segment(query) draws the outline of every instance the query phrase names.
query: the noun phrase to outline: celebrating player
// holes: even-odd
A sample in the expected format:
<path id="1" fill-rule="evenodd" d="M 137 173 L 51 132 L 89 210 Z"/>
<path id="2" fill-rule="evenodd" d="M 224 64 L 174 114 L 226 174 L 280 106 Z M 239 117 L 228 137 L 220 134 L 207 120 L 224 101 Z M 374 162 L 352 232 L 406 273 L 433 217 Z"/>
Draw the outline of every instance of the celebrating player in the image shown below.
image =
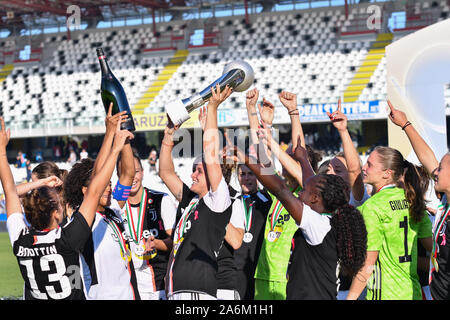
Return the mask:
<path id="1" fill-rule="evenodd" d="M 426 170 L 433 178 L 435 183 L 434 187 L 435 191 L 443 194 L 441 202 L 435 215 L 435 220 L 433 228 L 431 251 L 430 290 L 432 298 L 436 300 L 446 300 L 450 298 L 450 287 L 448 279 L 450 278 L 450 271 L 446 266 L 448 263 L 448 252 L 450 244 L 446 242 L 446 237 L 450 235 L 450 231 L 447 227 L 449 211 L 448 200 L 450 196 L 450 154 L 446 152 L 439 163 L 433 151 L 419 134 L 414 127 L 408 120 L 404 112 L 398 110 L 388 101 L 390 109 L 389 119 L 396 125 L 402 128 L 406 134 L 419 160 Z M 423 246 L 429 250 L 429 246 Z"/>
<path id="2" fill-rule="evenodd" d="M 340 177 L 333 175 L 321 175 L 313 176 L 307 180 L 297 199 L 279 176 L 272 174 L 262 174 L 261 165 L 257 164 L 241 151 L 237 149 L 240 161 L 244 160 L 246 164 L 255 174 L 260 182 L 272 193 L 277 197 L 294 219 L 299 227 L 299 229 L 294 236 L 294 247 L 291 259 L 291 264 L 288 270 L 287 299 L 336 299 L 338 288 L 338 282 L 337 275 L 340 268 L 344 268 L 349 275 L 353 276 L 365 262 L 366 236 L 364 221 L 359 211 L 348 205 L 349 195 L 349 188 Z"/>
<path id="3" fill-rule="evenodd" d="M 130 240 L 130 247 L 132 255 L 133 263 L 135 269 L 140 296 L 142 300 L 166 300 L 164 278 L 167 268 L 170 252 L 172 248 L 172 233 L 176 216 L 176 206 L 174 202 L 168 194 L 149 189 L 143 186 L 142 183 L 144 172 L 139 155 L 135 152 L 132 152 L 135 172 L 128 199 L 122 208 L 121 213 L 124 223 L 126 232 Z M 117 168 L 118 175 L 122 172 L 122 165 L 123 161 L 118 161 Z"/>
<path id="4" fill-rule="evenodd" d="M 217 108 L 230 95 L 232 90 L 227 86 L 222 92 L 217 84 L 217 88 L 211 88 L 212 96 L 207 106 L 207 114 L 205 132 L 203 136 L 204 147 L 204 156 L 196 158 L 191 177 L 193 181 L 191 188 L 185 185 L 175 172 L 171 153 L 174 144 L 173 139 L 174 127 L 170 124 L 166 127 L 160 154 L 160 176 L 168 188 L 179 202 L 176 227 L 174 233 L 174 244 L 166 277 L 166 291 L 169 299 L 177 300 L 184 299 L 215 299 L 217 292 L 217 283 L 216 279 L 217 267 L 217 257 L 225 235 L 226 227 L 230 220 L 231 212 L 231 202 L 228 187 L 223 177 L 219 159 L 218 133 L 217 126 Z"/>
<path id="5" fill-rule="evenodd" d="M 431 222 L 425 214 L 426 209 L 423 191 L 420 185 L 420 179 L 413 164 L 404 159 L 398 150 L 387 147 L 376 147 L 367 160 L 363 168 L 364 182 L 372 185 L 377 192 L 359 208 L 364 217 L 368 231 L 367 257 L 364 266 L 353 280 L 348 294 L 347 299 L 357 299 L 366 285 L 367 293 L 366 299 L 370 300 L 411 299 L 422 299 L 422 294 L 417 272 L 417 243 L 419 239 L 427 250 L 431 252 Z"/>
<path id="6" fill-rule="evenodd" d="M 27 227 L 25 223 L 23 213 L 14 182 L 6 157 L 6 149 L 10 136 L 9 130 L 5 131 L 4 118 L 0 118 L 1 125 L 0 136 L 0 177 L 6 196 L 7 218 L 7 226 L 14 253 L 18 260 L 22 275 L 25 281 L 24 299 L 84 299 L 83 289 L 81 285 L 79 255 L 91 233 L 91 229 L 99 200 L 107 185 L 114 169 L 114 165 L 118 155 L 122 149 L 126 140 L 134 136 L 129 132 L 121 130 L 118 125 L 116 129 L 114 142 L 109 158 L 93 178 L 91 183 L 87 189 L 82 203 L 65 225 L 59 226 L 63 218 L 63 208 L 59 193 L 53 188 L 43 187 L 35 190 L 25 198 L 24 209 L 26 217 L 31 226 Z M 68 279 L 75 278 L 74 284 Z"/>

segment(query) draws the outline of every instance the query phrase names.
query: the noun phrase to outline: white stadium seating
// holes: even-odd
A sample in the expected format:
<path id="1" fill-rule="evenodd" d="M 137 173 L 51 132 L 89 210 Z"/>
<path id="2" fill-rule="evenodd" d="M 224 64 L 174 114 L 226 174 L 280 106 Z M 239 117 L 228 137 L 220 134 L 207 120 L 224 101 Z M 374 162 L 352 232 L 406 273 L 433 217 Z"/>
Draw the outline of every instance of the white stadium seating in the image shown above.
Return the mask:
<path id="1" fill-rule="evenodd" d="M 222 45 L 208 50 L 191 50 L 187 58 L 145 111 L 147 113 L 164 111 L 165 104 L 176 97 L 185 98 L 204 88 L 220 76 L 226 62 L 239 59 L 246 60 L 254 67 L 256 81 L 254 86 L 260 89 L 261 95 L 278 105 L 278 94 L 282 89 L 298 93 L 298 104 L 333 103 L 339 99 L 373 43 L 373 36 L 344 40 L 339 36 L 340 26 L 347 27 L 343 6 L 296 11 L 259 13 L 250 17 L 250 25 L 246 26 L 242 16 L 217 18 L 217 24 L 222 32 Z M 142 48 L 153 49 L 161 43 L 153 34 L 151 25 L 136 26 L 105 29 L 94 29 L 72 32 L 72 39 L 68 41 L 66 33 L 46 35 L 43 46 L 54 48 L 52 55 L 40 64 L 16 66 L 12 73 L 0 84 L 0 107 L 7 124 L 21 128 L 51 126 L 63 126 L 67 119 L 73 120 L 73 126 L 83 126 L 103 123 L 104 112 L 99 93 L 100 75 L 95 49 L 100 46 L 105 49 L 111 68 L 124 87 L 132 108 L 156 78 L 173 53 L 163 54 L 158 52 L 142 55 Z M 386 96 L 385 79 L 385 58 L 383 58 L 370 79 L 371 84 L 362 91 L 359 101 L 384 100 Z M 157 30 L 160 34 L 183 35 L 184 21 L 158 23 Z M 439 19 L 444 19 L 450 8 L 445 0 L 435 4 L 425 1 L 419 8 L 419 12 L 433 9 L 439 11 Z M 225 103 L 223 108 L 243 108 L 244 94 L 234 96 Z M 350 13 L 349 19 L 365 11 L 366 5 L 355 6 Z M 450 90 L 446 89 L 446 102 L 450 103 Z"/>

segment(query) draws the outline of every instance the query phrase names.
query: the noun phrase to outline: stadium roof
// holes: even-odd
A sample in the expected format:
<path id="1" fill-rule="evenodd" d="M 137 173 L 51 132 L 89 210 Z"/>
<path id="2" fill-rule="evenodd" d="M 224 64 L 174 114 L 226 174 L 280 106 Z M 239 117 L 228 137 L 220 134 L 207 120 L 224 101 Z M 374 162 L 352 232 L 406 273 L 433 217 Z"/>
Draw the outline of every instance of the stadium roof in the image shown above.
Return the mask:
<path id="1" fill-rule="evenodd" d="M 197 12 L 200 10 L 213 10 L 216 8 L 253 6 L 258 5 L 263 7 L 265 11 L 277 4 L 287 3 L 291 4 L 295 2 L 309 3 L 319 0 L 249 0 L 245 1 L 229 0 L 111 0 L 0 0 L 0 29 L 17 30 L 35 27 L 42 27 L 60 25 L 65 25 L 67 18 L 74 12 L 69 9 L 76 5 L 80 12 L 81 20 L 86 21 L 108 21 L 116 19 L 138 17 L 145 15 L 151 15 L 156 12 L 162 12 L 171 16 L 171 19 L 181 19 L 185 13 Z"/>

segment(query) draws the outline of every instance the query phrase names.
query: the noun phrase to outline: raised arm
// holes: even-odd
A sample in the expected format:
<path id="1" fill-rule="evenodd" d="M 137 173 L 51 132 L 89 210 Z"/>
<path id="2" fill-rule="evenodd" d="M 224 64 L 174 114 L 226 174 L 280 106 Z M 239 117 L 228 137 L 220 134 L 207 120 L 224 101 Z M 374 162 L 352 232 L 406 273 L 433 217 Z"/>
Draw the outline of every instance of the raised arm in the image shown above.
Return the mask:
<path id="1" fill-rule="evenodd" d="M 93 175 L 103 166 L 106 160 L 110 155 L 112 143 L 116 132 L 117 124 L 119 121 L 123 122 L 127 119 L 126 111 L 123 111 L 112 116 L 112 108 L 113 104 L 111 101 L 105 120 L 106 131 L 104 137 L 102 145 L 96 159 L 93 170 Z"/>
<path id="2" fill-rule="evenodd" d="M 269 132 L 265 126 L 264 128 L 259 130 L 259 136 L 261 139 L 278 159 L 282 165 L 288 172 L 292 177 L 296 179 L 300 186 L 303 186 L 303 182 L 302 180 L 303 176 L 302 172 L 302 168 L 298 162 L 290 156 L 287 152 L 282 149 Z"/>
<path id="3" fill-rule="evenodd" d="M 347 164 L 347 168 L 350 185 L 354 198 L 359 201 L 363 199 L 364 193 L 364 185 L 362 175 L 362 171 L 360 159 L 359 155 L 356 149 L 353 144 L 351 137 L 347 129 L 347 117 L 342 112 L 341 100 L 339 98 L 338 105 L 338 110 L 332 113 L 327 112 L 327 116 L 328 115 L 334 127 L 337 129 L 341 139 L 345 159 Z"/>
<path id="4" fill-rule="evenodd" d="M 259 125 L 258 117 L 256 107 L 257 101 L 259 96 L 259 92 L 258 89 L 254 88 L 246 93 L 246 106 L 248 117 L 249 122 L 251 139 L 253 144 L 257 144 L 258 142 L 257 132 Z"/>
<path id="5" fill-rule="evenodd" d="M 299 199 L 294 196 L 288 187 L 282 179 L 278 176 L 274 174 L 263 174 L 260 165 L 256 164 L 256 160 L 243 153 L 243 152 L 235 146 L 235 151 L 237 154 L 239 161 L 244 162 L 249 169 L 255 174 L 259 182 L 261 182 L 265 188 L 279 199 L 280 201 L 297 223 L 300 224 L 301 222 L 303 210 L 303 202 Z"/>
<path id="6" fill-rule="evenodd" d="M 175 127 L 168 117 L 168 124 L 165 129 L 164 133 L 164 137 L 161 144 L 159 160 L 159 176 L 165 184 L 169 190 L 178 201 L 181 201 L 182 198 L 183 184 L 182 180 L 178 177 L 175 171 L 172 155 L 172 151 L 174 146 L 173 135 L 177 127 Z"/>
<path id="7" fill-rule="evenodd" d="M 134 135 L 127 130 L 121 130 L 120 128 L 121 120 L 118 121 L 114 138 L 114 142 L 108 157 L 102 166 L 101 166 L 93 177 L 88 187 L 81 205 L 78 211 L 82 214 L 89 226 L 92 226 L 97 208 L 99 200 L 105 189 L 110 182 L 111 177 L 114 170 L 117 159 L 125 144 L 128 139 L 133 139 Z"/>
<path id="8" fill-rule="evenodd" d="M 290 117 L 291 123 L 291 132 L 292 148 L 294 151 L 297 145 L 297 141 L 300 139 L 302 148 L 305 148 L 305 141 L 301 123 L 300 120 L 299 112 L 297 108 L 297 95 L 286 91 L 282 91 L 279 96 L 280 101 L 286 108 Z"/>
<path id="9" fill-rule="evenodd" d="M 45 186 L 52 188 L 61 186 L 63 183 L 58 177 L 54 176 L 49 177 L 30 182 L 26 183 L 23 183 L 16 186 L 17 192 L 20 198 L 21 197 L 28 193 L 29 191 Z"/>
<path id="10" fill-rule="evenodd" d="M 302 169 L 302 182 L 303 180 L 302 186 L 304 186 L 307 180 L 315 175 L 315 173 L 313 169 L 309 160 L 307 150 L 303 147 L 301 145 L 300 141 L 300 137 L 299 137 L 297 142 L 297 146 L 293 151 L 293 157 L 299 162 Z"/>
<path id="11" fill-rule="evenodd" d="M 262 105 L 258 103 L 258 107 L 261 119 L 261 125 L 264 129 L 267 135 L 273 136 L 272 135 L 272 125 L 274 117 L 274 105 L 269 101 L 264 98 L 263 97 L 263 101 Z M 270 148 L 269 149 L 266 145 L 264 149 L 265 149 L 267 157 L 272 163 L 272 156 Z"/>
<path id="12" fill-rule="evenodd" d="M 121 152 L 120 163 L 120 173 L 118 183 L 123 186 L 131 187 L 133 182 L 136 171 L 133 153 L 130 142 L 129 140 L 126 140 L 125 144 Z M 127 200 L 118 200 L 118 205 L 123 208 Z"/>
<path id="13" fill-rule="evenodd" d="M 206 167 L 206 171 L 210 186 L 214 193 L 217 189 L 223 177 L 219 158 L 220 149 L 219 151 L 219 136 L 217 120 L 217 109 L 221 103 L 225 101 L 230 95 L 232 91 L 231 87 L 226 86 L 222 93 L 219 86 L 217 83 L 216 89 L 211 88 L 212 95 L 207 106 L 207 112 L 205 130 L 203 137 L 203 144 L 204 156 Z"/>
<path id="14" fill-rule="evenodd" d="M 390 110 L 389 119 L 396 125 L 402 128 L 405 132 L 412 146 L 412 147 L 420 162 L 425 168 L 430 175 L 439 166 L 439 162 L 436 157 L 432 149 L 428 145 L 425 141 L 416 130 L 412 124 L 408 121 L 405 113 L 397 109 L 393 106 L 389 100 L 387 100 Z"/>
<path id="15" fill-rule="evenodd" d="M 14 213 L 21 213 L 22 209 L 19 197 L 17 193 L 16 186 L 14 180 L 7 158 L 6 147 L 9 142 L 10 138 L 10 129 L 6 130 L 4 121 L 3 117 L 0 117 L 1 130 L 0 131 L 0 178 L 5 196 L 7 218 Z"/>

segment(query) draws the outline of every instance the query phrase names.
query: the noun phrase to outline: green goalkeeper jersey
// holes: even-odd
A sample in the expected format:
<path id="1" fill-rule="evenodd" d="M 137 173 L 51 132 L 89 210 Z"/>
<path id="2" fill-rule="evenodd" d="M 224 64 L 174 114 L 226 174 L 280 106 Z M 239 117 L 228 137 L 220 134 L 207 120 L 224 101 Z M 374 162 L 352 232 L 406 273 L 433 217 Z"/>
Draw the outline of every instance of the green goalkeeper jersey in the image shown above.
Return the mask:
<path id="1" fill-rule="evenodd" d="M 418 252 L 417 241 L 421 238 L 431 237 L 431 221 L 426 215 L 418 222 L 413 222 L 409 213 L 409 204 L 405 197 L 404 189 L 393 186 L 386 186 L 369 199 L 358 208 L 364 217 L 368 235 L 367 251 L 378 251 L 379 253 L 373 272 L 367 283 L 367 300 L 422 300 L 421 288 L 417 272 L 417 262 Z"/>
<path id="2" fill-rule="evenodd" d="M 292 240 L 294 234 L 298 229 L 296 222 L 290 215 L 288 211 L 284 208 L 275 196 L 269 193 L 272 199 L 272 205 L 268 214 L 265 226 L 264 238 L 261 249 L 254 277 L 258 279 L 283 282 L 287 282 L 286 274 L 290 256 Z M 298 193 L 301 189 L 297 188 L 293 194 L 297 197 Z"/>

